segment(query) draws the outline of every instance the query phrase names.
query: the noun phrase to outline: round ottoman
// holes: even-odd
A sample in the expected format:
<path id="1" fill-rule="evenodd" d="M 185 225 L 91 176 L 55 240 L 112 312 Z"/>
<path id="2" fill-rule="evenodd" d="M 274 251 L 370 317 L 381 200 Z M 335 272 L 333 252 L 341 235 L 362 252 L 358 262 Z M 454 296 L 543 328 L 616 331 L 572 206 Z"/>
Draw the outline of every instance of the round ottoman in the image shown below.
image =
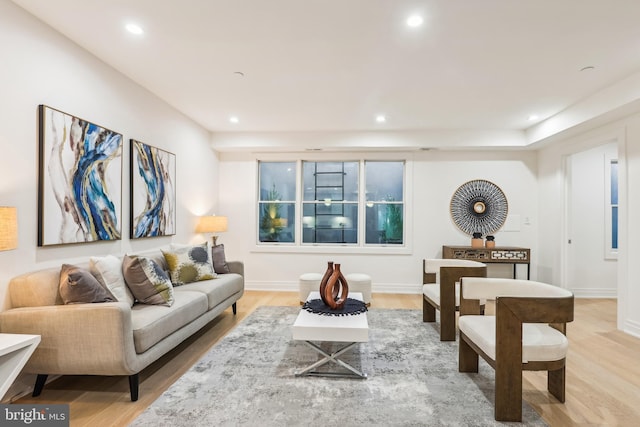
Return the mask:
<path id="1" fill-rule="evenodd" d="M 299 278 L 299 294 L 300 302 L 303 303 L 307 300 L 309 293 L 313 291 L 319 291 L 321 281 L 323 276 L 319 273 L 304 273 Z"/>
<path id="2" fill-rule="evenodd" d="M 345 278 L 348 284 L 349 292 L 358 292 L 362 293 L 363 297 L 363 301 L 368 305 L 370 305 L 371 297 L 371 288 L 372 290 L 371 278 L 369 275 L 360 273 L 353 273 L 345 275 Z"/>

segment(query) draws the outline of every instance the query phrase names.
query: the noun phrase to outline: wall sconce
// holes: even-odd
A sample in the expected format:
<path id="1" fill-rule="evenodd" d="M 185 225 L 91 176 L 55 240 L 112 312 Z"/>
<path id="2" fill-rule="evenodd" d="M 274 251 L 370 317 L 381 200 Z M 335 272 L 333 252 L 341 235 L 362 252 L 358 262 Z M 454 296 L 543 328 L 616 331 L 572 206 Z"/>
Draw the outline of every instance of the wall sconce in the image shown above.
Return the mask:
<path id="1" fill-rule="evenodd" d="M 199 222 L 196 227 L 196 233 L 211 233 L 226 232 L 228 228 L 228 220 L 226 216 L 218 216 L 213 215 L 209 216 L 201 216 Z M 213 246 L 217 246 L 217 238 L 219 237 L 214 234 L 212 238 L 213 242 Z"/>
<path id="2" fill-rule="evenodd" d="M 17 210 L 15 207 L 0 207 L 0 251 L 11 250 L 17 248 L 18 244 Z"/>

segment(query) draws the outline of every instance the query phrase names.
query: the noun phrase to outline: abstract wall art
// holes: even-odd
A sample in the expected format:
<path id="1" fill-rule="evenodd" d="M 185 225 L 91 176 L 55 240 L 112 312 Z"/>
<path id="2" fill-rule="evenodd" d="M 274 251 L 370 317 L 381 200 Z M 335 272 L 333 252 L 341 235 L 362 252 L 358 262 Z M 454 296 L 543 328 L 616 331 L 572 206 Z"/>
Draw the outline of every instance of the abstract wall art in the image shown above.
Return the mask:
<path id="1" fill-rule="evenodd" d="M 175 180 L 176 172 L 176 160 L 174 154 L 132 139 L 131 144 L 131 185 L 130 189 L 131 199 L 131 238 L 157 237 L 175 234 L 176 208 Z"/>
<path id="2" fill-rule="evenodd" d="M 122 158 L 122 135 L 78 117 L 70 115 L 47 106 L 39 105 L 39 180 L 38 203 L 38 246 L 56 245 L 121 239 Z"/>

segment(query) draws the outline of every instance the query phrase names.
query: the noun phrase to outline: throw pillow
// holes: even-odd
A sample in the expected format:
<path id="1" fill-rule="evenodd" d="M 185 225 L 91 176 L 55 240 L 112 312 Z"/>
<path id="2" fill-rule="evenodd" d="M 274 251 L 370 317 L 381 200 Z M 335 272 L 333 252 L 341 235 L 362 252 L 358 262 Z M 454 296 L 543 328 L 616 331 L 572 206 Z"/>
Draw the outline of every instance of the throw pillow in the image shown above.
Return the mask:
<path id="1" fill-rule="evenodd" d="M 226 260 L 224 248 L 224 244 L 220 244 L 212 247 L 212 256 L 213 266 L 216 273 L 221 274 L 225 274 L 230 273 L 230 270 Z"/>
<path id="2" fill-rule="evenodd" d="M 131 256 L 125 255 L 122 262 L 122 269 L 126 284 L 138 302 L 145 304 L 170 306 L 174 303 L 173 287 L 169 278 L 159 265 L 149 258 L 138 256 Z"/>
<path id="3" fill-rule="evenodd" d="M 208 243 L 206 242 L 200 245 L 183 247 L 170 250 L 161 250 L 167 263 L 172 283 L 177 286 L 197 281 L 212 279 L 216 278 L 208 253 Z"/>
<path id="4" fill-rule="evenodd" d="M 104 287 L 108 289 L 115 297 L 118 301 L 127 303 L 131 306 L 133 306 L 135 299 L 125 282 L 122 270 L 122 261 L 113 255 L 109 255 L 104 257 L 90 257 L 89 270 Z"/>
<path id="5" fill-rule="evenodd" d="M 63 264 L 61 269 L 60 276 L 59 291 L 63 301 L 66 304 L 94 303 L 111 302 L 115 302 L 116 298 L 105 288 L 96 279 L 90 272 L 86 270 L 73 265 Z"/>

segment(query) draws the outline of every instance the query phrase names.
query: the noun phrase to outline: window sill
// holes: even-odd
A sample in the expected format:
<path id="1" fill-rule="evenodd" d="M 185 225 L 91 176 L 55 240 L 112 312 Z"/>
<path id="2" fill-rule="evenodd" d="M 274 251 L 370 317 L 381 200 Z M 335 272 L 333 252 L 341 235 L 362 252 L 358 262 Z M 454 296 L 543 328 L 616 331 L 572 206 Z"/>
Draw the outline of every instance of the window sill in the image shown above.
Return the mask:
<path id="1" fill-rule="evenodd" d="M 365 247 L 345 245 L 310 245 L 300 246 L 285 243 L 281 244 L 271 244 L 257 245 L 249 252 L 256 253 L 286 253 L 309 254 L 344 254 L 375 255 L 412 255 L 412 250 L 408 245 L 402 246 L 386 246 L 384 245 L 372 247 Z"/>

